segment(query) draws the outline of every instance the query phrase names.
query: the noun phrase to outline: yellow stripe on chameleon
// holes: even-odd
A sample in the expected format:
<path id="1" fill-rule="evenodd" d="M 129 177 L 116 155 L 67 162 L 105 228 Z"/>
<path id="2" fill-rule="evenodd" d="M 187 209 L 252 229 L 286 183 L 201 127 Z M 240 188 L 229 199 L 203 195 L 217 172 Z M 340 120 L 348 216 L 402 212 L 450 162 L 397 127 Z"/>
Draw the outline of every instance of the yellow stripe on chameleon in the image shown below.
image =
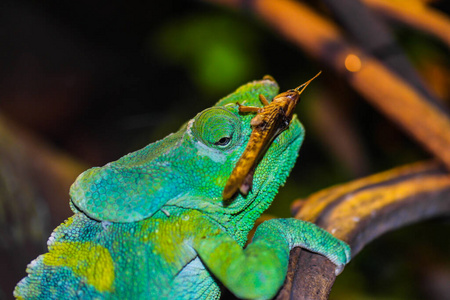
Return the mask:
<path id="1" fill-rule="evenodd" d="M 178 217 L 172 217 L 171 219 L 164 221 L 160 220 L 157 224 L 154 219 L 147 219 L 145 223 L 142 226 L 142 232 L 149 232 L 140 239 L 144 243 L 153 243 L 153 254 L 161 256 L 168 264 L 175 264 L 181 256 L 179 251 L 182 251 L 180 245 L 186 242 L 187 239 L 191 238 L 192 232 L 195 232 L 197 237 L 201 237 L 208 234 L 211 234 L 211 228 L 204 223 L 198 222 L 200 213 L 194 210 L 192 210 Z M 218 235 L 220 230 L 216 230 Z"/>
<path id="2" fill-rule="evenodd" d="M 154 226 L 148 235 L 144 235 L 140 240 L 145 243 L 152 242 L 154 244 L 153 254 L 162 256 L 167 263 L 172 264 L 176 263 L 176 258 L 180 256 L 177 252 L 179 249 L 178 245 L 183 244 L 185 232 L 194 232 L 196 229 L 192 222 L 185 222 L 175 217 L 173 220 L 163 222 L 162 220 L 159 224 L 151 224 L 153 220 L 149 220 L 149 228 Z M 147 224 L 143 224 L 143 232 L 147 232 Z M 176 232 L 172 232 L 175 228 Z"/>
<path id="3" fill-rule="evenodd" d="M 74 220 L 75 216 L 75 215 L 71 217 L 64 221 L 66 222 L 62 223 L 66 226 L 68 226 L 72 224 Z"/>
<path id="4" fill-rule="evenodd" d="M 91 285 L 100 292 L 110 291 L 114 280 L 114 263 L 108 250 L 102 246 L 89 242 L 56 242 L 51 246 L 50 251 L 44 255 L 44 264 L 52 266 L 68 267 L 77 275 L 86 279 L 87 283 Z"/>

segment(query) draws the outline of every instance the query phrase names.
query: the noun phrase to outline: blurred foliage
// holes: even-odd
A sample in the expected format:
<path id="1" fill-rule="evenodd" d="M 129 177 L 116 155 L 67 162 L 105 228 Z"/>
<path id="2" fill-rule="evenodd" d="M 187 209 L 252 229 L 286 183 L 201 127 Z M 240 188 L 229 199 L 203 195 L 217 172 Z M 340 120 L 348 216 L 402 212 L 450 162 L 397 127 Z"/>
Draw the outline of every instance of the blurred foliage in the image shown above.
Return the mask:
<path id="1" fill-rule="evenodd" d="M 214 13 L 209 15 L 194 14 L 187 17 L 170 21 L 159 30 L 157 38 L 151 40 L 148 47 L 152 50 L 156 48 L 156 55 L 161 55 L 168 63 L 185 68 L 189 77 L 194 80 L 197 88 L 206 95 L 217 96 L 229 93 L 229 86 L 238 86 L 250 78 L 255 76 L 263 70 L 264 66 L 258 51 L 258 32 L 239 20 L 235 20 L 228 15 Z"/>
<path id="2" fill-rule="evenodd" d="M 270 74 L 279 82 L 282 91 L 295 87 L 322 69 L 324 74 L 307 89 L 298 108 L 298 114 L 308 132 L 297 164 L 285 187 L 281 190 L 269 212 L 280 216 L 290 216 L 289 207 L 292 200 L 329 186 L 430 156 L 400 131 L 397 126 L 376 111 L 348 86 L 344 80 L 307 57 L 304 53 L 250 16 L 227 11 L 201 2 L 172 1 L 156 4 L 137 1 L 66 1 L 4 0 L 0 12 L 0 35 L 2 39 L 0 50 L 0 112 L 44 141 L 92 165 L 101 165 L 176 131 L 183 123 L 244 83 Z M 414 256 L 417 252 L 440 256 L 433 264 L 448 257 L 448 238 L 443 248 L 439 247 L 442 236 L 448 236 L 448 226 L 429 223 L 390 234 L 363 251 L 339 278 L 333 290 L 332 299 L 423 299 L 419 291 L 421 278 L 413 267 L 421 268 Z M 389 24 L 404 49 L 431 88 L 448 106 L 450 94 L 450 58 L 448 49 L 437 40 L 400 25 Z M 436 2 L 437 7 L 448 14 L 443 2 Z M 420 241 L 414 234 L 421 232 Z"/>

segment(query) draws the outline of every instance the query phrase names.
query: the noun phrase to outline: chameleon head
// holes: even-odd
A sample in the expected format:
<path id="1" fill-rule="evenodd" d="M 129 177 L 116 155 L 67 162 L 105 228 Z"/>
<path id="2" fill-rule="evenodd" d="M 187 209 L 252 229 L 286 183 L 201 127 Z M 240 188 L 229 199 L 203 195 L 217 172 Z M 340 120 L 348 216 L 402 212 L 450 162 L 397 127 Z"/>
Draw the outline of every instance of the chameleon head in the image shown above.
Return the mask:
<path id="1" fill-rule="evenodd" d="M 237 101 L 244 105 L 261 106 L 258 94 L 262 94 L 268 99 L 272 99 L 278 92 L 278 85 L 272 79 L 265 79 L 246 84 L 218 102 L 214 107 L 204 110 L 186 124 L 177 132 L 140 150 L 129 154 L 116 161 L 99 168 L 93 168 L 81 174 L 71 188 L 70 194 L 73 205 L 92 218 L 103 221 L 122 222 L 134 222 L 150 217 L 164 206 L 173 206 L 196 209 L 214 213 L 219 211 L 229 214 L 235 214 L 248 209 L 255 209 L 260 213 L 270 204 L 278 189 L 284 182 L 295 162 L 304 134 L 303 128 L 295 115 L 289 128 L 275 139 L 260 162 L 255 171 L 252 189 L 247 196 L 238 195 L 230 202 L 223 202 L 222 192 L 226 182 L 239 158 L 242 154 L 250 137 L 252 114 L 239 113 Z"/>
<path id="2" fill-rule="evenodd" d="M 254 173 L 252 188 L 246 196 L 238 192 L 231 200 L 226 207 L 229 213 L 237 213 L 244 209 L 257 211 L 258 215 L 269 206 L 279 188 L 285 181 L 298 156 L 298 152 L 304 137 L 304 128 L 296 117 L 291 111 L 289 115 L 292 119 L 288 129 L 282 133 L 274 140 L 257 166 Z M 272 77 L 266 77 L 260 81 L 255 81 L 241 87 L 234 93 L 220 100 L 216 105 L 222 105 L 226 108 L 232 109 L 236 109 L 235 103 L 237 102 L 243 106 L 263 107 L 259 96 L 262 95 L 270 101 L 274 101 L 281 96 L 292 98 L 292 102 L 296 102 L 292 107 L 298 102 L 299 96 L 298 91 L 292 90 L 278 95 L 278 86 Z M 251 113 L 241 113 L 237 112 L 242 128 L 242 137 L 243 141 L 235 151 L 237 155 L 231 156 L 231 163 L 228 163 L 225 171 L 221 178 L 226 181 L 229 177 L 238 160 L 241 156 L 249 140 L 251 132 L 251 120 L 255 115 Z"/>

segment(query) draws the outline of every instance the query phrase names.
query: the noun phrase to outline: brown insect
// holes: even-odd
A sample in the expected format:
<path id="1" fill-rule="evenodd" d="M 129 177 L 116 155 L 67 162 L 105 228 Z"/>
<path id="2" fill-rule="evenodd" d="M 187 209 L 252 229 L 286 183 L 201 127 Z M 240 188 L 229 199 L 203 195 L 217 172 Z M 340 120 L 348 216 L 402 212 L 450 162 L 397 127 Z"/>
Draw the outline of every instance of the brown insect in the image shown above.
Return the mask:
<path id="1" fill-rule="evenodd" d="M 273 99 L 271 103 L 260 93 L 259 98 L 264 107 L 243 106 L 238 103 L 240 113 L 256 113 L 256 116 L 251 120 L 252 132 L 247 146 L 232 172 L 230 177 L 227 182 L 223 192 L 223 200 L 231 199 L 235 193 L 239 190 L 243 195 L 247 195 L 252 186 L 253 176 L 256 166 L 263 156 L 273 140 L 282 132 L 288 128 L 293 115 L 294 110 L 300 98 L 301 94 L 311 81 L 321 74 L 320 72 L 312 78 L 295 89 L 292 89 L 277 95 Z M 270 76 L 265 76 L 264 79 L 275 80 Z"/>

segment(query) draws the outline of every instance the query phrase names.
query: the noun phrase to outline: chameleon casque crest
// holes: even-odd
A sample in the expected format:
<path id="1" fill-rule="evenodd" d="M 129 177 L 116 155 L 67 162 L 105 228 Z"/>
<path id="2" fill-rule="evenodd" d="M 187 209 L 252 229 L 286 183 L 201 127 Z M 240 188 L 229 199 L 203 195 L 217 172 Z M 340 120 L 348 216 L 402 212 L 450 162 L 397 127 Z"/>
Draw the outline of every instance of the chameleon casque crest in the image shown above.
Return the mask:
<path id="1" fill-rule="evenodd" d="M 338 273 L 350 259 L 350 247 L 313 224 L 295 219 L 275 219 L 264 222 L 258 227 L 252 242 L 244 249 L 248 233 L 259 216 L 271 203 L 280 186 L 284 183 L 295 162 L 304 137 L 304 129 L 295 114 L 284 112 L 290 118 L 286 125 L 268 124 L 279 131 L 261 144 L 265 155 L 258 154 L 246 174 L 236 176 L 245 180 L 233 183 L 231 192 L 224 194 L 225 186 L 251 138 L 253 114 L 245 113 L 247 107 L 260 107 L 269 105 L 278 94 L 278 84 L 269 76 L 242 86 L 212 107 L 201 112 L 181 127 L 179 131 L 102 167 L 91 168 L 80 175 L 70 189 L 71 207 L 75 214 L 54 230 L 48 241 L 48 251 L 30 263 L 27 269 L 28 276 L 19 282 L 14 292 L 15 297 L 22 299 L 218 299 L 224 286 L 238 297 L 249 299 L 269 299 L 275 296 L 284 281 L 287 269 L 290 249 L 300 246 L 325 255 L 335 264 Z M 242 193 L 235 193 L 243 184 Z"/>

